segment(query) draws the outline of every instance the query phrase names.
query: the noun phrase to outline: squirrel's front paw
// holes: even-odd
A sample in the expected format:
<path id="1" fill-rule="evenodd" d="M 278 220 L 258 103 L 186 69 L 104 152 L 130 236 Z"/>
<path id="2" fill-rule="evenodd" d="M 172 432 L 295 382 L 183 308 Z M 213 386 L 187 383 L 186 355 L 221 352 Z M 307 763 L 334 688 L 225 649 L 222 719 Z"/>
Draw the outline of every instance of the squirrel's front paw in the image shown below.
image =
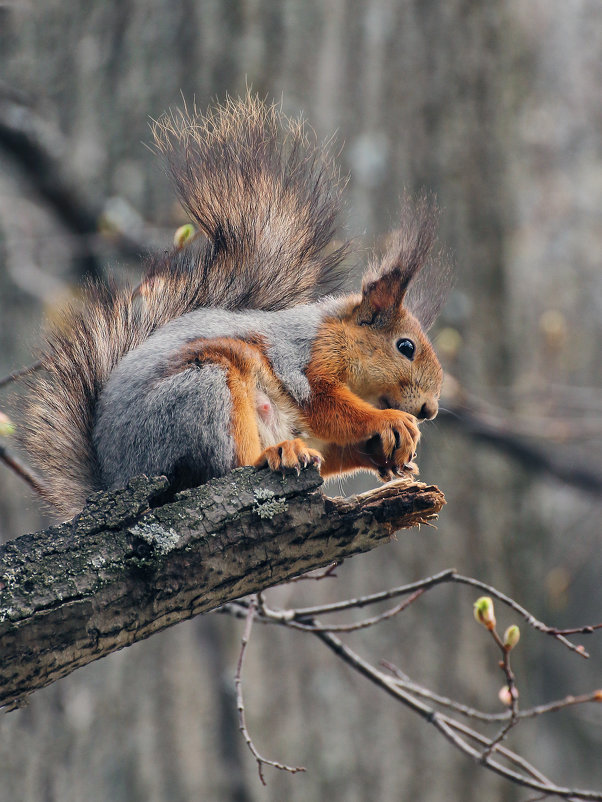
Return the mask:
<path id="1" fill-rule="evenodd" d="M 420 432 L 415 417 L 402 411 L 392 410 L 386 410 L 384 415 L 379 421 L 377 434 L 366 444 L 381 478 L 387 480 L 399 475 L 418 472 L 417 466 L 413 461 L 420 436 Z"/>
<path id="2" fill-rule="evenodd" d="M 301 469 L 313 464 L 319 468 L 322 461 L 322 456 L 318 451 L 311 449 L 299 438 L 283 441 L 276 445 L 266 448 L 254 464 L 255 468 L 268 466 L 273 471 L 295 470 L 298 474 Z"/>

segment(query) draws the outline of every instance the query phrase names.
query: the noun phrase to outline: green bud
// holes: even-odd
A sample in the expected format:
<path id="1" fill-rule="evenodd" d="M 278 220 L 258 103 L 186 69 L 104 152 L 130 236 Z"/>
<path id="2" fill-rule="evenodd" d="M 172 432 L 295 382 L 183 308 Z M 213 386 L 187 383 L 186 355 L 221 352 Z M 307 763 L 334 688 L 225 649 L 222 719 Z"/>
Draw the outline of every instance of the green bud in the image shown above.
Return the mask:
<path id="1" fill-rule="evenodd" d="M 196 230 L 193 224 L 189 223 L 179 226 L 174 235 L 174 246 L 179 249 L 183 248 L 185 244 L 193 239 L 196 234 Z"/>
<path id="2" fill-rule="evenodd" d="M 494 630 L 496 623 L 493 601 L 490 597 L 480 597 L 474 604 L 474 616 L 477 621 L 485 626 L 489 630 Z"/>
<path id="3" fill-rule="evenodd" d="M 15 425 L 4 413 L 0 412 L 0 436 L 4 436 L 7 437 L 15 433 Z"/>
<path id="4" fill-rule="evenodd" d="M 518 643 L 520 639 L 520 628 L 516 625 L 512 625 L 507 628 L 504 634 L 503 640 L 505 649 L 508 651 L 512 650 Z"/>

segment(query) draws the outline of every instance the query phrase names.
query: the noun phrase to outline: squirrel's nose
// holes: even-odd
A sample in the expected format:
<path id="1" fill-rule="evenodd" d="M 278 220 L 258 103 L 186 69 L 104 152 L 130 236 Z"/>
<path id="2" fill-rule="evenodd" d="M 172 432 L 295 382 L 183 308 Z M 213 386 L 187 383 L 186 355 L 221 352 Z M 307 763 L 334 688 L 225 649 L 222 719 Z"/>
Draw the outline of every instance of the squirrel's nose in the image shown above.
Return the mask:
<path id="1" fill-rule="evenodd" d="M 424 402 L 417 416 L 418 419 L 423 420 L 427 419 L 430 420 L 437 416 L 438 409 L 438 405 L 437 401 L 433 400 L 429 400 Z"/>

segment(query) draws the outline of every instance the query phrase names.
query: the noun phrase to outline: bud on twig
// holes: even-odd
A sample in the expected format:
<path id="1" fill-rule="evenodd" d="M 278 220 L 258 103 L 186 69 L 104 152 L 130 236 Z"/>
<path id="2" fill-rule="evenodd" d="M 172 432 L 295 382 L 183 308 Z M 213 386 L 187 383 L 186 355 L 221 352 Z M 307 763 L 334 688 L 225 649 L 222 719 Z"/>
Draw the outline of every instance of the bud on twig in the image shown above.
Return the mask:
<path id="1" fill-rule="evenodd" d="M 504 647 L 507 651 L 511 651 L 518 643 L 520 639 L 520 628 L 516 625 L 512 625 L 507 628 L 504 634 L 503 643 L 504 643 Z"/>
<path id="2" fill-rule="evenodd" d="M 15 426 L 13 422 L 4 413 L 0 412 L 0 436 L 9 436 L 15 433 Z"/>
<path id="3" fill-rule="evenodd" d="M 190 222 L 179 227 L 174 234 L 174 246 L 179 249 L 183 248 L 185 244 L 194 239 L 197 233 L 195 227 Z"/>
<path id="4" fill-rule="evenodd" d="M 495 628 L 496 624 L 493 601 L 490 597 L 480 597 L 474 604 L 474 613 L 475 619 L 486 627 L 490 631 Z"/>
<path id="5" fill-rule="evenodd" d="M 503 686 L 498 693 L 498 697 L 503 704 L 509 707 L 512 706 L 514 700 L 518 699 L 518 690 L 513 686 L 512 692 L 508 686 Z"/>

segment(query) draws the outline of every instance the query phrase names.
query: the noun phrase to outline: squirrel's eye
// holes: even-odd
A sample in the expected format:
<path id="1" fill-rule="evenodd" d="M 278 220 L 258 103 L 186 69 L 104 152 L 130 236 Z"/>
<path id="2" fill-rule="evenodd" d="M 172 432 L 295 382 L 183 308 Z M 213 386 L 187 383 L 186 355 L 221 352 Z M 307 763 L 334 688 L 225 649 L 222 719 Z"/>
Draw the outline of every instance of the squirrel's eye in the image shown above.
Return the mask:
<path id="1" fill-rule="evenodd" d="M 415 351 L 415 346 L 414 342 L 406 338 L 404 338 L 397 341 L 396 346 L 399 352 L 404 356 L 411 361 L 414 359 Z"/>

